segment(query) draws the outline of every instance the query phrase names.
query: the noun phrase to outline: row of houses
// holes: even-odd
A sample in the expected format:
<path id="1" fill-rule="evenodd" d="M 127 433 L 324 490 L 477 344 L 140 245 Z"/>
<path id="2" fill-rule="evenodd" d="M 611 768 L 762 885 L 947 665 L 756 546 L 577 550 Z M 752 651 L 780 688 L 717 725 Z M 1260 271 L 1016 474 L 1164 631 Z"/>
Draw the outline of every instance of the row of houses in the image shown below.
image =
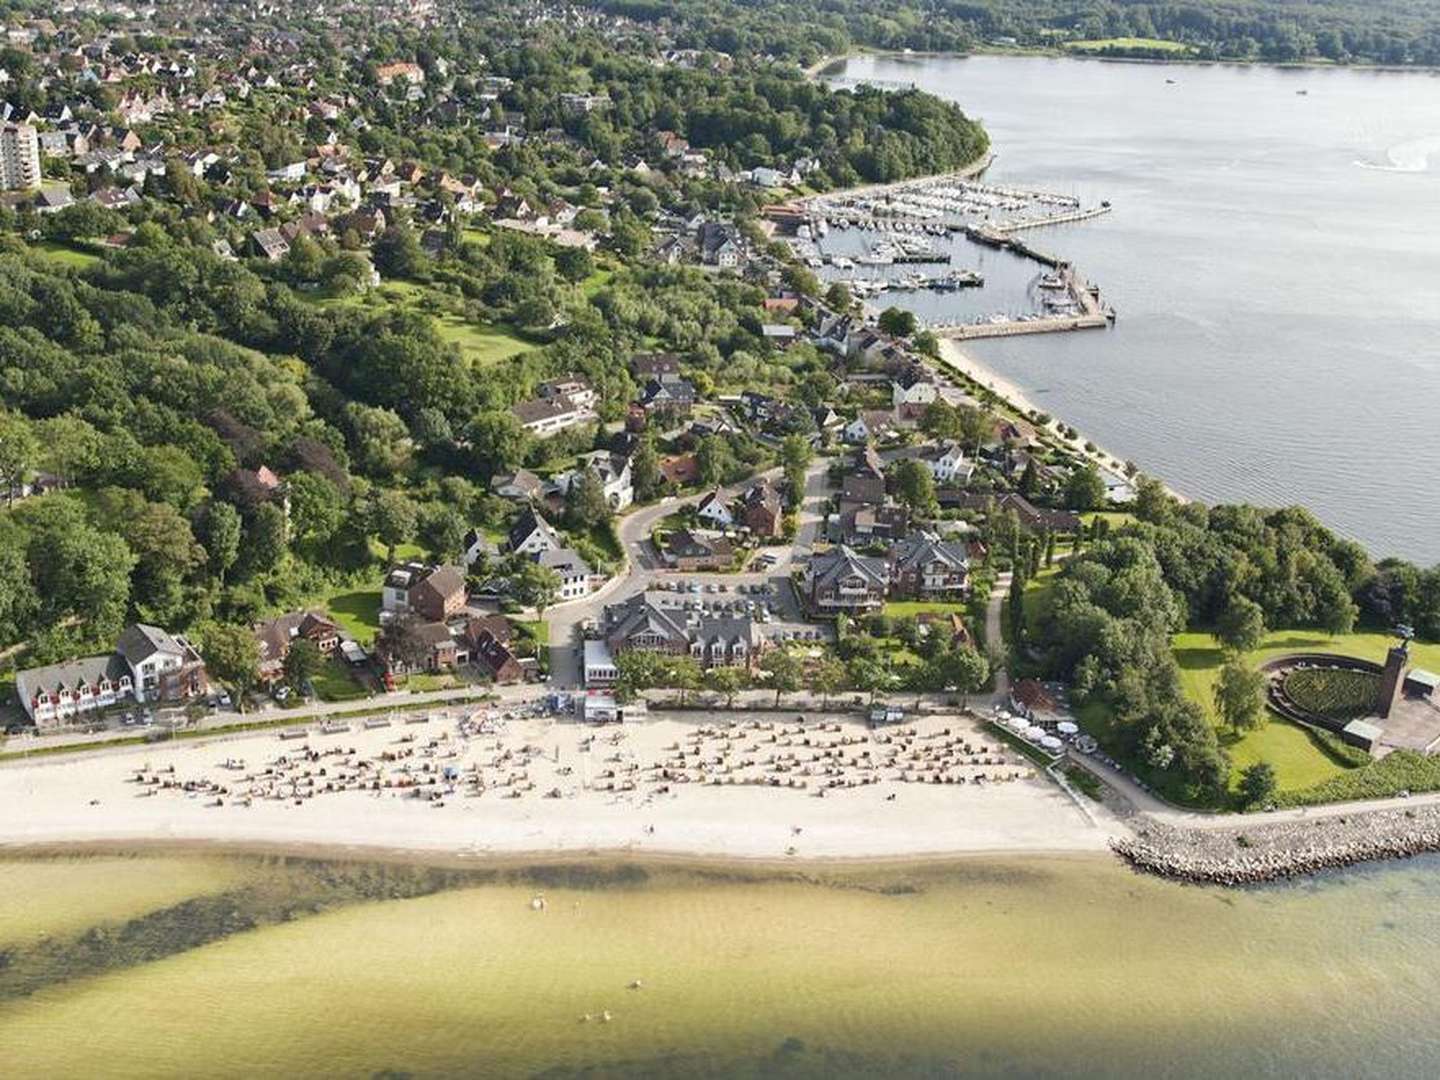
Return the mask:
<path id="1" fill-rule="evenodd" d="M 586 687 L 607 686 L 619 677 L 618 657 L 631 650 L 645 650 L 669 655 L 693 657 L 702 668 L 723 667 L 753 668 L 769 641 L 754 618 L 747 614 L 712 611 L 684 606 L 683 602 L 648 593 L 639 593 L 623 602 L 606 607 L 598 637 L 586 641 L 583 648 L 584 679 Z"/>
<path id="2" fill-rule="evenodd" d="M 923 600 L 964 598 L 970 589 L 969 550 L 963 543 L 941 539 L 930 533 L 918 532 L 895 541 L 884 555 L 864 555 L 844 543 L 812 557 L 804 570 L 801 598 L 814 617 L 833 617 L 840 614 L 861 615 L 879 611 L 889 599 Z"/>
<path id="3" fill-rule="evenodd" d="M 185 702 L 207 694 L 210 684 L 199 652 L 184 637 L 147 624 L 137 623 L 124 628 L 112 652 L 19 671 L 16 677 L 16 693 L 27 716 L 42 731 L 83 719 L 102 710 L 132 702 L 141 705 Z"/>

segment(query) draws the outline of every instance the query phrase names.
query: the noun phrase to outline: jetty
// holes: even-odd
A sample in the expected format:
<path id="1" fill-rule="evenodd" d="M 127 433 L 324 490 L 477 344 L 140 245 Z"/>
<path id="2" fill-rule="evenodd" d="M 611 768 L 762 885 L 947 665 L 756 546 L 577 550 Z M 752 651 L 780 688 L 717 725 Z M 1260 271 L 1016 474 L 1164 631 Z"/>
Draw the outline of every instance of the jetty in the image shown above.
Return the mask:
<path id="1" fill-rule="evenodd" d="M 1134 837 L 1112 841 L 1112 850 L 1138 871 L 1196 884 L 1246 885 L 1287 879 L 1371 861 L 1402 858 L 1440 851 L 1440 808 L 1432 803 L 1399 809 L 1359 810 L 1328 816 L 1305 817 L 1272 823 L 1248 822 L 1241 816 L 1225 828 L 1182 828 L 1144 817 Z"/>
<path id="2" fill-rule="evenodd" d="M 994 318 L 965 323 L 931 324 L 927 328 L 939 336 L 959 340 L 970 340 L 1107 328 L 1115 318 L 1114 312 L 1102 304 L 1098 287 L 1086 283 L 1067 262 L 1035 251 L 1009 238 L 986 232 L 987 242 L 992 246 L 1003 246 L 1014 249 L 1017 243 L 1027 256 L 1055 268 L 1069 302 L 1070 311 L 1048 315 L 1031 315 L 1012 319 Z"/>

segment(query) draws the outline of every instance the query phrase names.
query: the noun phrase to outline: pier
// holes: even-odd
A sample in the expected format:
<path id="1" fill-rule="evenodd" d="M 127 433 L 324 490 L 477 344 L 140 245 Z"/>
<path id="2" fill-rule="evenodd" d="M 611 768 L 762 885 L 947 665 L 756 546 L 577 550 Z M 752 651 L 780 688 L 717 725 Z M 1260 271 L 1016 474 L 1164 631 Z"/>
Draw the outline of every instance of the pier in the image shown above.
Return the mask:
<path id="1" fill-rule="evenodd" d="M 1067 263 L 1026 250 L 1026 254 L 1055 267 L 1064 280 L 1065 291 L 1079 312 L 1019 319 L 931 325 L 927 328 L 940 336 L 960 340 L 969 340 L 1107 328 L 1114 319 L 1114 313 L 1102 305 L 1098 290 L 1081 279 Z M 1019 242 L 991 236 L 1002 241 L 1007 248 Z"/>
<path id="2" fill-rule="evenodd" d="M 1038 219 L 1020 220 L 998 224 L 991 226 L 994 231 L 1007 234 L 1028 229 L 1086 221 L 1109 213 L 1112 208 L 1107 202 L 1088 209 L 1079 209 Z"/>

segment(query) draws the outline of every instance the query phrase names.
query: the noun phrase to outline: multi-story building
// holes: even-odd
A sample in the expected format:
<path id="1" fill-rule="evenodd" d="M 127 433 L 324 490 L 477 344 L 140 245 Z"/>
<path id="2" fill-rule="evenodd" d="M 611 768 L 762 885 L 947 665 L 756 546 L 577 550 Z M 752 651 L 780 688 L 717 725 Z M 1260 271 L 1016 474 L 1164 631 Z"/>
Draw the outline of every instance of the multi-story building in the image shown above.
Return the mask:
<path id="1" fill-rule="evenodd" d="M 817 615 L 868 614 L 879 610 L 884 605 L 889 583 L 889 566 L 884 558 L 860 555 L 844 544 L 812 557 L 806 569 L 804 581 L 805 599 L 811 611 Z"/>
<path id="2" fill-rule="evenodd" d="M 35 128 L 28 124 L 18 123 L 7 123 L 0 127 L 0 189 L 11 190 L 27 190 L 39 187 L 42 175 L 40 164 L 38 135 Z"/>
<path id="3" fill-rule="evenodd" d="M 44 729 L 131 700 L 140 704 L 163 701 L 185 701 L 208 691 L 208 679 L 199 652 L 184 638 L 145 624 L 134 624 L 123 631 L 112 654 L 82 658 L 17 673 L 16 690 L 22 706 L 39 728 Z"/>

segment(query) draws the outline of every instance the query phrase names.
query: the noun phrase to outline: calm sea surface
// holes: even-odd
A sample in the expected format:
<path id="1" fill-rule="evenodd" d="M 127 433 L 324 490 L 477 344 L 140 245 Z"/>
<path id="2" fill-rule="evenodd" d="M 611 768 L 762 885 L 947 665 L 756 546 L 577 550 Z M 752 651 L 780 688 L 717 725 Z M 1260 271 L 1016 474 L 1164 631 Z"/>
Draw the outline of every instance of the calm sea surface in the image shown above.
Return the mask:
<path id="1" fill-rule="evenodd" d="M 423 868 L 262 859 L 101 858 L 0 862 L 0 1061 L 6 1077 L 741 1076 L 1433 1077 L 1440 1069 L 1434 1002 L 1440 994 L 1440 866 L 1433 859 L 1347 872 L 1308 883 L 1242 891 L 1184 887 L 1134 875 L 1109 858 L 965 860 L 950 866 L 774 875 L 743 868 L 533 868 L 492 880 L 465 873 L 442 880 Z"/>
<path id="2" fill-rule="evenodd" d="M 966 59 L 855 58 L 843 76 L 906 81 L 956 101 L 987 126 L 999 156 L 986 179 L 1113 201 L 1116 212 L 1096 221 L 1027 233 L 1027 240 L 1073 260 L 1120 313 L 1114 331 L 975 343 L 966 349 L 1030 392 L 1039 404 L 1192 497 L 1272 505 L 1303 502 L 1334 528 L 1365 543 L 1377 555 L 1401 555 L 1427 564 L 1440 561 L 1440 122 L 1440 79 L 1433 75 L 1252 67 L 1131 64 L 1040 58 L 977 57 Z"/>

